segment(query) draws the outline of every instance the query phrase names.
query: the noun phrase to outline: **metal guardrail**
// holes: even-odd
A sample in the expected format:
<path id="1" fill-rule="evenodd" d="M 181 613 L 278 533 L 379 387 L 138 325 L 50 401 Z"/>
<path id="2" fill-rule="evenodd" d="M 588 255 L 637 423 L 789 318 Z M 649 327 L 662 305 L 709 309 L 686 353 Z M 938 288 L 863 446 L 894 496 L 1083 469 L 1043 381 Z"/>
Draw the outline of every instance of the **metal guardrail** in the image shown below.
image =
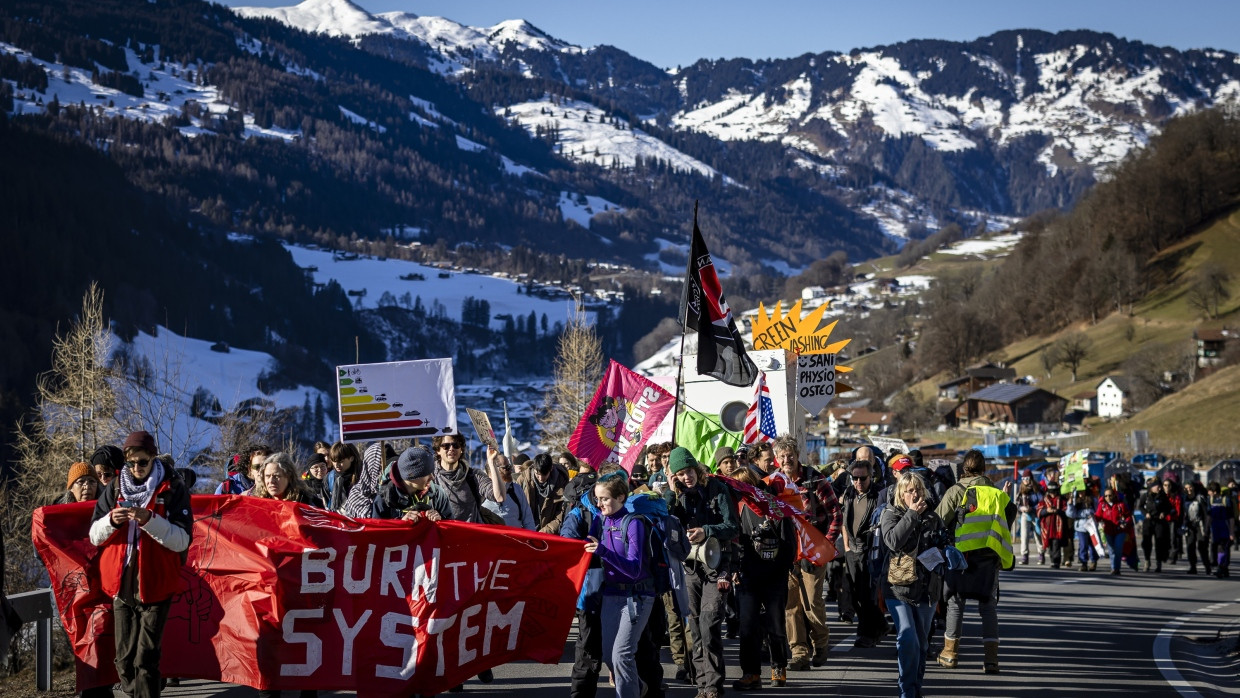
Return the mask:
<path id="1" fill-rule="evenodd" d="M 40 589 L 33 591 L 21 593 L 6 597 L 8 601 L 24 623 L 34 623 L 36 627 L 36 690 L 49 692 L 52 688 L 52 623 L 56 616 L 55 611 L 54 597 L 51 589 Z"/>

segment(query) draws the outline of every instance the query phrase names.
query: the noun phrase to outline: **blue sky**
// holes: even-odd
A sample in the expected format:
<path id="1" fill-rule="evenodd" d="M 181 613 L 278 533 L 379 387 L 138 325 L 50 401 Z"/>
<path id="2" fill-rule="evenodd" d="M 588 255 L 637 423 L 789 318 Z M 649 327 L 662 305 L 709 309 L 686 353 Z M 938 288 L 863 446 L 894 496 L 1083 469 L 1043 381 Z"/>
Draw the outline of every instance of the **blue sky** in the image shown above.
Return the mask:
<path id="1" fill-rule="evenodd" d="M 968 40 L 1004 29 L 1091 29 L 1157 45 L 1179 48 L 1218 48 L 1240 53 L 1240 0 L 941 0 L 764 0 L 629 0 L 602 2 L 587 0 L 352 0 L 370 12 L 405 11 L 420 15 L 436 15 L 474 26 L 489 26 L 506 19 L 524 18 L 555 37 L 583 46 L 610 44 L 662 67 L 689 64 L 700 58 L 777 58 L 830 50 L 844 51 L 917 38 Z M 226 5 L 284 6 L 297 4 L 297 0 L 223 0 Z"/>

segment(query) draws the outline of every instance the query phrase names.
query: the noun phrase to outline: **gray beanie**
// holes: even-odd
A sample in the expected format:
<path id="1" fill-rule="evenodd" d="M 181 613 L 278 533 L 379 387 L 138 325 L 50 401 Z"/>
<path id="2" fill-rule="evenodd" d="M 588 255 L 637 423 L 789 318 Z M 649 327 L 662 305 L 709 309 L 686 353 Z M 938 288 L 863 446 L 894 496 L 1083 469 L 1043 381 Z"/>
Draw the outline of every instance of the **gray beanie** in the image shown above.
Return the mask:
<path id="1" fill-rule="evenodd" d="M 415 445 L 402 452 L 397 463 L 398 473 L 403 480 L 413 480 L 432 475 L 434 467 L 434 455 L 428 447 L 421 445 Z"/>

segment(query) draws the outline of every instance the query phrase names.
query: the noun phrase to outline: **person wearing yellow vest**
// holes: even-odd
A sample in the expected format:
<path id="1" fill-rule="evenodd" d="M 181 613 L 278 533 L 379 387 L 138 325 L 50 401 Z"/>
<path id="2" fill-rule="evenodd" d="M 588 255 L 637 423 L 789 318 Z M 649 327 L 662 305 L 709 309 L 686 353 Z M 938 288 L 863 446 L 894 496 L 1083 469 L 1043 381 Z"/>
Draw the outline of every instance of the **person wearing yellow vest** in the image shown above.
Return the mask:
<path id="1" fill-rule="evenodd" d="M 963 553 L 970 564 L 961 574 L 960 589 L 947 588 L 948 602 L 944 645 L 937 662 L 945 668 L 956 668 L 966 597 L 977 599 L 982 623 L 984 654 L 984 672 L 999 673 L 998 655 L 999 637 L 997 606 L 999 594 L 998 569 L 1011 569 L 1014 563 L 1011 534 L 1011 527 L 1017 515 L 1017 507 L 1004 492 L 995 487 L 986 474 L 985 457 L 980 451 L 972 449 L 963 458 L 961 479 L 946 492 L 936 511 L 947 527 L 955 529 L 955 547 Z M 971 589 L 973 593 L 962 593 L 961 589 Z"/>

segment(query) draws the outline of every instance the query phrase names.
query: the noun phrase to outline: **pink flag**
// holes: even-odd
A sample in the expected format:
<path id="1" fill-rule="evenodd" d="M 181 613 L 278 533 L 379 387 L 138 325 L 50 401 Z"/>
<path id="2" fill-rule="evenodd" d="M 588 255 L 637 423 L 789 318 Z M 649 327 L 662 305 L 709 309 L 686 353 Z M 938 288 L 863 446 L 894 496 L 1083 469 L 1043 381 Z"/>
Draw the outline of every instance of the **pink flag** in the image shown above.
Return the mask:
<path id="1" fill-rule="evenodd" d="M 630 472 L 648 438 L 658 427 L 675 403 L 675 397 L 644 377 L 611 360 L 607 371 L 569 442 L 567 450 L 597 468 L 608 462 L 617 463 Z"/>

